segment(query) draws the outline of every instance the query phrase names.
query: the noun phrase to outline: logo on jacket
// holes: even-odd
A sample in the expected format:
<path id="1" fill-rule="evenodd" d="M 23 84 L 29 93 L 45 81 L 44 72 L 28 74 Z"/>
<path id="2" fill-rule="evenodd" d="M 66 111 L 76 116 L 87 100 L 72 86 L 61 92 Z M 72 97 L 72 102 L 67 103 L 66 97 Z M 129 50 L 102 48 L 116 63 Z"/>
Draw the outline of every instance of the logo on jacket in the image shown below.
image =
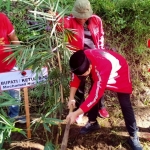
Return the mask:
<path id="1" fill-rule="evenodd" d="M 94 28 L 94 35 L 97 35 L 99 33 L 99 29 L 98 28 Z"/>

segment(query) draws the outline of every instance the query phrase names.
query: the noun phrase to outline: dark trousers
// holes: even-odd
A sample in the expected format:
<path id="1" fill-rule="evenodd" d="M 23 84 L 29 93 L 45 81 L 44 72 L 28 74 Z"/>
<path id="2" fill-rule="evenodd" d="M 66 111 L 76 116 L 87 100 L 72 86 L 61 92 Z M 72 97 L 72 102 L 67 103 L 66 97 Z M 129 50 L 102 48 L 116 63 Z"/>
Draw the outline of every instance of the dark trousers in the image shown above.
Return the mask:
<path id="1" fill-rule="evenodd" d="M 75 95 L 76 103 L 76 109 L 75 110 L 79 108 L 80 104 L 85 100 L 84 96 L 85 92 L 85 83 L 86 77 L 79 76 L 80 81 L 81 79 L 80 85 Z M 99 100 L 98 105 L 99 110 L 100 108 L 104 108 L 105 107 L 104 102 L 104 96 L 101 96 L 103 97 Z M 93 85 L 93 82 L 91 77 L 90 76 L 91 85 Z M 92 112 L 89 111 L 88 113 L 90 114 Z M 98 114 L 96 112 L 96 118 Z M 89 92 L 91 89 L 90 87 Z"/>
<path id="2" fill-rule="evenodd" d="M 137 136 L 136 134 L 138 130 L 136 123 L 135 117 L 132 106 L 131 105 L 130 98 L 130 94 L 124 93 L 117 93 L 118 98 L 121 108 L 125 123 L 127 130 L 128 131 L 130 136 Z M 98 104 L 96 104 L 90 111 L 90 113 L 88 113 L 88 117 L 90 121 L 95 121 L 97 117 L 97 115 L 99 108 Z"/>

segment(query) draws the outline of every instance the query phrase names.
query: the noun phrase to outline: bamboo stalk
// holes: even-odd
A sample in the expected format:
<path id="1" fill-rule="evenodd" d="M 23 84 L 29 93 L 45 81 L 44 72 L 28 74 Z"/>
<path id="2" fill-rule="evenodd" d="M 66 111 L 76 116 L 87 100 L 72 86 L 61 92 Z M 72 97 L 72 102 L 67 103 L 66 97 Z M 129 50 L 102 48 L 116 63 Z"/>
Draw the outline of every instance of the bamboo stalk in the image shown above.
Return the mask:
<path id="1" fill-rule="evenodd" d="M 57 51 L 58 64 L 59 64 L 60 73 L 62 73 L 62 69 L 60 57 L 59 51 Z M 58 145 L 58 141 L 60 132 L 59 132 L 61 128 L 61 124 L 59 122 L 58 127 L 58 132 L 56 136 L 56 145 Z M 60 90 L 61 98 L 61 102 L 64 103 L 63 96 L 63 87 L 61 83 L 60 85 Z M 60 118 L 61 120 L 61 115 Z"/>
<path id="2" fill-rule="evenodd" d="M 58 51 L 57 52 L 58 61 L 60 72 L 61 74 L 62 72 L 62 68 L 61 64 L 60 55 Z M 61 83 L 60 85 L 61 97 L 61 102 L 64 103 L 63 96 L 63 87 Z"/>

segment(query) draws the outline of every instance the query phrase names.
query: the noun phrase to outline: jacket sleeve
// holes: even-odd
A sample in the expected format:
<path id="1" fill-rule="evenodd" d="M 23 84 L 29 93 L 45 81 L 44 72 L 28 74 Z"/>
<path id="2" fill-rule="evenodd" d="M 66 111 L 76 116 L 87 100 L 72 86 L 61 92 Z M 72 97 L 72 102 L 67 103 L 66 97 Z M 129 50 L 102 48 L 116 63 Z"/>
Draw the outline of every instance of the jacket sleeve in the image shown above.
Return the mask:
<path id="1" fill-rule="evenodd" d="M 102 21 L 100 17 L 96 15 L 92 15 L 95 17 L 96 21 L 95 23 L 96 23 L 99 28 L 98 41 L 97 40 L 98 44 L 98 48 L 103 49 L 104 49 L 104 33 Z"/>
<path id="2" fill-rule="evenodd" d="M 99 48 L 104 49 L 104 33 L 102 21 L 99 17 L 100 22 L 99 20 L 99 28 L 100 32 L 99 33 Z"/>
<path id="3" fill-rule="evenodd" d="M 98 104 L 98 102 L 102 96 L 104 92 L 109 78 L 111 71 L 112 67 L 110 62 L 107 60 L 106 59 L 102 66 L 99 68 L 94 69 L 93 74 L 95 74 L 93 86 L 92 84 L 92 88 L 86 100 L 81 104 L 80 108 L 85 112 L 89 111 L 97 102 Z M 105 67 L 106 65 L 107 62 L 107 67 Z"/>
<path id="4" fill-rule="evenodd" d="M 3 20 L 5 27 L 6 30 L 7 28 L 7 35 L 9 35 L 14 32 L 14 28 L 11 22 L 8 17 L 4 14 L 3 15 Z"/>
<path id="5" fill-rule="evenodd" d="M 70 21 L 70 16 L 66 16 L 68 17 L 60 18 L 60 21 L 59 19 L 58 24 L 56 28 L 58 31 L 62 31 L 67 28 L 70 28 L 71 20 Z"/>
<path id="6" fill-rule="evenodd" d="M 73 72 L 71 75 L 70 87 L 74 87 L 78 88 L 80 84 L 80 80 Z"/>

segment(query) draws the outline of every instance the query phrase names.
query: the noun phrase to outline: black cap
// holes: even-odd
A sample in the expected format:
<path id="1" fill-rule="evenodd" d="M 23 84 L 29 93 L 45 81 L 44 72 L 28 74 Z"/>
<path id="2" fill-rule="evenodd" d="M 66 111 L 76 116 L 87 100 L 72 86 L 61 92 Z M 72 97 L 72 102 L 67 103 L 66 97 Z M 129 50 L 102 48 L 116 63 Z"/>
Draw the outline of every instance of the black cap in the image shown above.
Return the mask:
<path id="1" fill-rule="evenodd" d="M 78 50 L 80 51 L 75 52 L 70 58 L 69 64 L 72 72 L 77 75 L 81 75 L 83 74 L 89 69 L 90 63 L 88 59 L 83 50 Z"/>

